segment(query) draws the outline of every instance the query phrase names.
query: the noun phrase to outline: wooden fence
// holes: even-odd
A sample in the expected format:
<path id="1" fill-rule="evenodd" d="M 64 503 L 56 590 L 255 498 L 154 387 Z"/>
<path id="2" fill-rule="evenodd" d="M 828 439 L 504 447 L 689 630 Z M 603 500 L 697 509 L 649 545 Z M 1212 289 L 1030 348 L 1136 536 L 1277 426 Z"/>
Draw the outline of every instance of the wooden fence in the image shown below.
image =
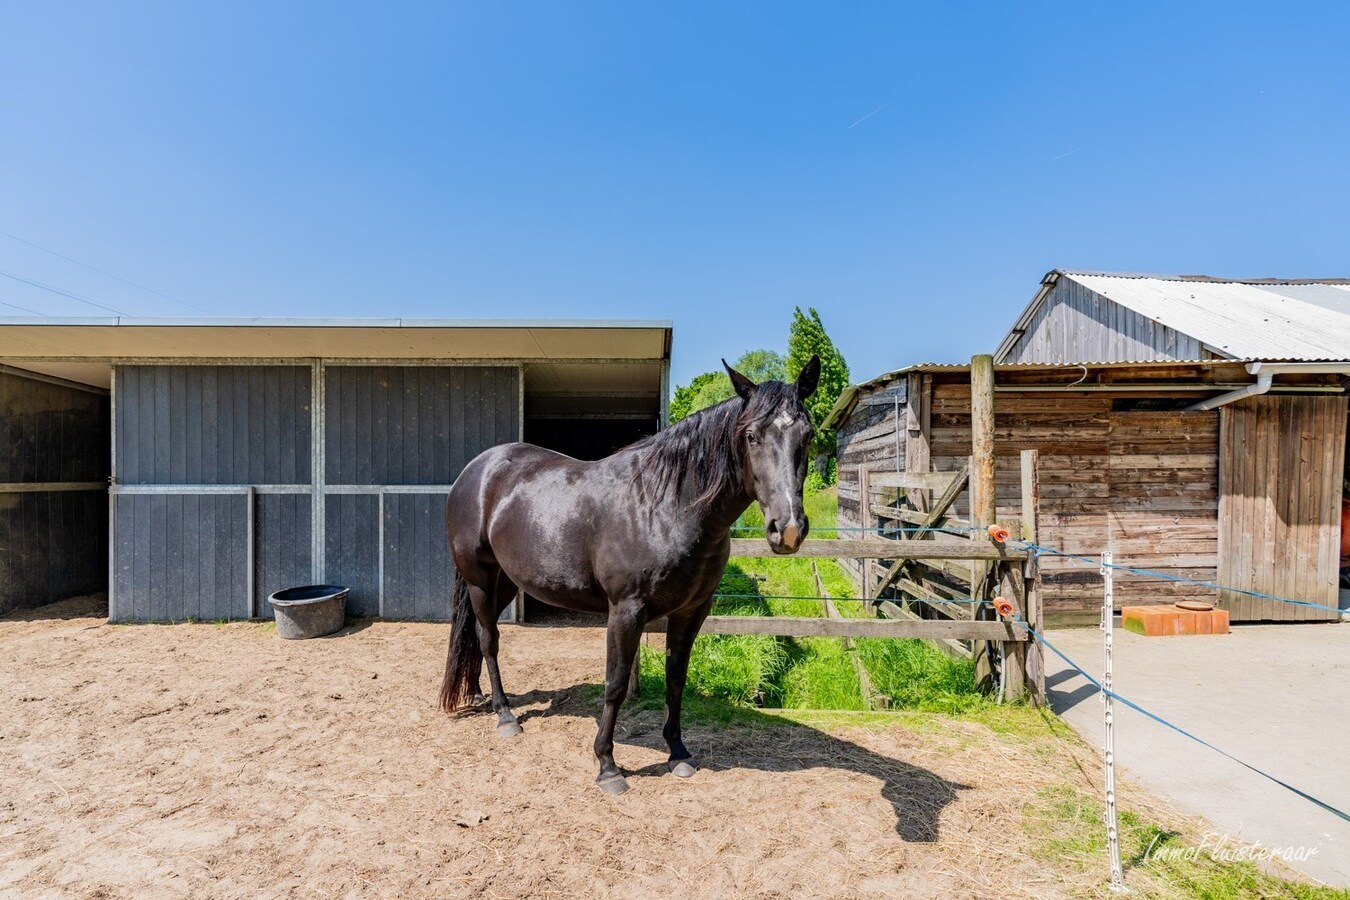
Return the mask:
<path id="1" fill-rule="evenodd" d="M 984 356 L 972 359 L 972 452 L 968 466 L 957 472 L 861 473 L 861 520 L 873 526 L 862 538 L 807 539 L 795 555 L 803 557 L 863 560 L 863 602 L 876 618 L 709 616 L 700 633 L 794 637 L 885 638 L 916 638 L 939 642 L 954 652 L 975 656 L 988 671 L 993 646 L 999 649 L 1005 695 L 1014 697 L 1026 694 L 1037 704 L 1044 701 L 1044 668 L 1039 646 L 1013 621 L 996 618 L 988 601 L 999 595 L 1011 602 L 1015 615 L 1040 632 L 1042 617 L 1036 557 L 1020 543 L 1036 543 L 1039 495 L 1037 450 L 1021 452 L 1022 521 L 1013 523 L 995 523 L 993 384 L 992 357 Z M 775 554 L 763 539 L 732 539 L 731 557 L 769 557 Z M 955 499 L 968 488 L 971 495 L 971 520 L 958 520 L 948 514 Z M 1007 541 L 997 543 L 986 528 L 993 524 L 1012 525 Z M 882 522 L 900 526 L 894 539 L 882 535 Z M 893 492 L 874 504 L 872 491 Z M 648 631 L 664 631 L 665 622 L 651 622 Z M 821 598 L 828 614 L 831 604 L 826 597 Z M 897 594 L 900 603 L 884 595 Z"/>

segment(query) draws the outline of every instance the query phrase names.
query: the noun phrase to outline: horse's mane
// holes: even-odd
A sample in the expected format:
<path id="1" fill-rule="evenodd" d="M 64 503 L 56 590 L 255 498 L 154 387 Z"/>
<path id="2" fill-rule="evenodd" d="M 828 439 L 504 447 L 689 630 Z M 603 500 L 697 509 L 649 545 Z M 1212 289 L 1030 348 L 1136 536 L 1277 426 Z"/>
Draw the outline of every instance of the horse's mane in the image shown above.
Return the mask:
<path id="1" fill-rule="evenodd" d="M 794 386 L 775 381 L 767 381 L 759 385 L 748 402 L 737 395 L 716 405 L 694 413 L 671 426 L 631 445 L 620 452 L 630 452 L 638 456 L 631 486 L 638 498 L 650 502 L 669 497 L 696 511 L 703 511 L 718 497 L 727 492 L 744 490 L 740 452 L 742 434 L 752 423 L 771 417 L 785 402 L 800 405 Z"/>

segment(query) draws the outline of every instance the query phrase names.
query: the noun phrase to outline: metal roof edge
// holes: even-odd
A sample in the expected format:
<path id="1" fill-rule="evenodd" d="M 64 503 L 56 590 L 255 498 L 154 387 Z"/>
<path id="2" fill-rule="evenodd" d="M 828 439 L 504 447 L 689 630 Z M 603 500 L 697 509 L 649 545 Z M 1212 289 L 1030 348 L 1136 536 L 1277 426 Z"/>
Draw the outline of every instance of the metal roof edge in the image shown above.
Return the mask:
<path id="1" fill-rule="evenodd" d="M 1286 279 L 1265 277 L 1259 278 L 1231 278 L 1200 274 L 1174 274 L 1065 269 L 1059 269 L 1060 274 L 1071 276 L 1089 276 L 1186 282 L 1196 282 L 1222 284 L 1275 285 L 1340 284 L 1350 284 L 1350 278 L 1310 278 Z"/>
<path id="2" fill-rule="evenodd" d="M 1036 293 L 1024 309 L 997 347 L 993 355 L 995 364 L 1002 362 L 1015 344 L 1025 332 L 1027 324 L 1053 288 L 1059 277 L 1066 270 L 1052 269 L 1044 275 Z"/>
<path id="3" fill-rule="evenodd" d="M 850 414 L 856 397 L 861 392 L 909 373 L 920 369 L 919 365 L 905 367 L 887 372 L 866 381 L 849 385 L 843 390 L 830 410 L 822 420 L 821 427 L 827 429 L 832 428 Z"/>
<path id="4" fill-rule="evenodd" d="M 472 329 L 495 328 L 526 329 L 598 329 L 673 330 L 673 320 L 623 319 L 456 319 L 387 317 L 347 318 L 303 317 L 198 317 L 194 318 L 120 317 L 0 317 L 0 326 L 197 327 L 360 328 L 453 328 Z"/>

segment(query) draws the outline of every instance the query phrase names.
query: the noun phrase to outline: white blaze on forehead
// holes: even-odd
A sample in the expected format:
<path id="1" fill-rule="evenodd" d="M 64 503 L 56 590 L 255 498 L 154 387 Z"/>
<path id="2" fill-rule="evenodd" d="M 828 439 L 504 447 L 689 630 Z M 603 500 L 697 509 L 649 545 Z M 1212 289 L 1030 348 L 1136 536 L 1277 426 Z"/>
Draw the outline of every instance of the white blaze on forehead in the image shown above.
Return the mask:
<path id="1" fill-rule="evenodd" d="M 790 412 L 785 410 L 774 419 L 772 424 L 784 430 L 795 421 L 795 416 Z"/>

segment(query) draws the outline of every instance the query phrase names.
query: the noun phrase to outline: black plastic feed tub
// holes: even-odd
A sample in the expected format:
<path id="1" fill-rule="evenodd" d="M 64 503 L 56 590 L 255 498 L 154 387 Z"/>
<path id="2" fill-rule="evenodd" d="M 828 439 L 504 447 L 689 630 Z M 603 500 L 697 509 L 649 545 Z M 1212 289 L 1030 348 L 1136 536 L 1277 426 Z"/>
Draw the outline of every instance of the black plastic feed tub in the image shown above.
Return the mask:
<path id="1" fill-rule="evenodd" d="M 268 598 L 274 609 L 278 636 L 284 639 L 303 639 L 319 637 L 333 633 L 341 629 L 345 622 L 345 602 L 349 592 L 347 587 L 331 585 L 312 585 L 285 589 L 273 594 Z"/>

